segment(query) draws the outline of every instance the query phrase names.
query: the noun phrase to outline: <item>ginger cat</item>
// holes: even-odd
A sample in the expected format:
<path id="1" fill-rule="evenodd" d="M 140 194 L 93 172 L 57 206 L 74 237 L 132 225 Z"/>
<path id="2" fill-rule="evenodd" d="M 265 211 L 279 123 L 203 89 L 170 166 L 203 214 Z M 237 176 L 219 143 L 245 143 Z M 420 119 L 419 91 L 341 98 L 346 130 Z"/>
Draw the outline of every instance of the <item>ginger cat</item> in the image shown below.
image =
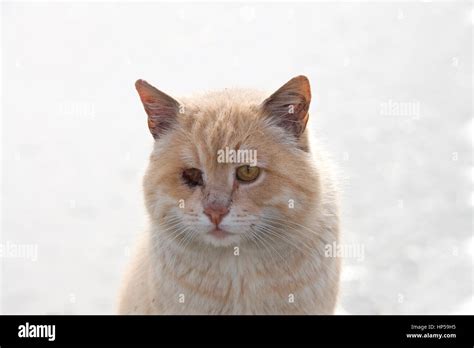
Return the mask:
<path id="1" fill-rule="evenodd" d="M 144 183 L 145 200 L 150 222 L 149 230 L 140 239 L 131 264 L 124 278 L 119 300 L 119 314 L 330 314 L 334 312 L 338 289 L 340 267 L 338 258 L 325 257 L 324 246 L 338 241 L 339 229 L 337 191 L 328 164 L 321 151 L 311 144 L 306 128 L 311 97 L 309 81 L 303 75 L 292 79 L 267 98 L 260 92 L 228 89 L 178 101 L 142 80 L 136 81 L 136 88 L 147 113 L 149 129 L 155 141 Z M 252 164 L 244 160 L 249 153 L 256 156 Z"/>

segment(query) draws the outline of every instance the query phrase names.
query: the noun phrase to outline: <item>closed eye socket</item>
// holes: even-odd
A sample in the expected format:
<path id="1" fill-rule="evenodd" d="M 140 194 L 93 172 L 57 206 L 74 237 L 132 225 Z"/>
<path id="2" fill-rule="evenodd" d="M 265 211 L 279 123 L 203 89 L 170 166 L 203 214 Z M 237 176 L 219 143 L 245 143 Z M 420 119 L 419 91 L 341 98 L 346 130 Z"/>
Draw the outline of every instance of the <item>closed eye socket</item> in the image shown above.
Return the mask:
<path id="1" fill-rule="evenodd" d="M 202 171 L 196 168 L 187 168 L 189 169 L 184 169 L 182 173 L 182 178 L 185 183 L 186 184 L 190 187 L 202 186 L 203 182 Z"/>

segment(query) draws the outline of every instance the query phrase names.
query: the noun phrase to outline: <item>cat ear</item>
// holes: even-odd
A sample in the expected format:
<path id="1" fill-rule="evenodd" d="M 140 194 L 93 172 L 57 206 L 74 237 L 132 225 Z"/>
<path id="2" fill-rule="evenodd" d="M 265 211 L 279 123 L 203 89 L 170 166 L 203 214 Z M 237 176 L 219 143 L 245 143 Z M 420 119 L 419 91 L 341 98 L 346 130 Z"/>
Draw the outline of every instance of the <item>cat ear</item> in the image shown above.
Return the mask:
<path id="1" fill-rule="evenodd" d="M 273 120 L 278 125 L 297 137 L 301 135 L 305 129 L 309 116 L 308 112 L 311 99 L 311 94 L 309 81 L 306 77 L 301 75 L 293 78 L 285 84 L 263 102 L 262 107 L 265 115 Z"/>
<path id="2" fill-rule="evenodd" d="M 176 116 L 179 111 L 179 103 L 173 98 L 162 92 L 143 80 L 137 80 L 135 85 L 148 117 L 148 126 L 151 133 L 155 139 L 156 139 L 166 131 L 171 128 L 173 123 L 175 122 Z"/>

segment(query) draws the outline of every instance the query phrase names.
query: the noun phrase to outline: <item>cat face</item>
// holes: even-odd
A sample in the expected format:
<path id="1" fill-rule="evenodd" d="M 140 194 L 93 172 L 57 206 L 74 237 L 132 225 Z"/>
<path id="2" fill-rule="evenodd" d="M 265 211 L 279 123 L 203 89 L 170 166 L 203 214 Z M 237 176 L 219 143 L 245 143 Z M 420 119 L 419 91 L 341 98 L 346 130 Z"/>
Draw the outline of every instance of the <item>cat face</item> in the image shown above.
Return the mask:
<path id="1" fill-rule="evenodd" d="M 307 139 L 304 131 L 308 116 L 310 93 L 308 80 L 301 76 L 291 80 L 267 99 L 255 92 L 236 90 L 226 90 L 184 100 L 180 103 L 140 79 L 136 86 L 148 116 L 148 124 L 155 142 L 144 184 L 147 208 L 154 225 L 159 227 L 156 231 L 184 244 L 194 242 L 204 243 L 216 247 L 226 247 L 249 243 L 254 245 L 266 235 L 284 231 L 290 221 L 302 221 L 304 217 L 314 206 L 318 188 L 318 175 L 309 158 Z"/>

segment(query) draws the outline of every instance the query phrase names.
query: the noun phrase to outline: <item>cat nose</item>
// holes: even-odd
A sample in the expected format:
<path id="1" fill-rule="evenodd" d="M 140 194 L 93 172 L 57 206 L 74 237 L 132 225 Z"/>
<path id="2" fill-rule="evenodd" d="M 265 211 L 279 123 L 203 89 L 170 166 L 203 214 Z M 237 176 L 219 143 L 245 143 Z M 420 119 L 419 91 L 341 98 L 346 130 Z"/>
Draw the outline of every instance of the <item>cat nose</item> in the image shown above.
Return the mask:
<path id="1" fill-rule="evenodd" d="M 225 206 L 221 205 L 209 205 L 204 208 L 204 213 L 208 216 L 212 223 L 218 226 L 219 224 L 222 220 L 228 213 L 229 212 L 229 208 Z"/>

